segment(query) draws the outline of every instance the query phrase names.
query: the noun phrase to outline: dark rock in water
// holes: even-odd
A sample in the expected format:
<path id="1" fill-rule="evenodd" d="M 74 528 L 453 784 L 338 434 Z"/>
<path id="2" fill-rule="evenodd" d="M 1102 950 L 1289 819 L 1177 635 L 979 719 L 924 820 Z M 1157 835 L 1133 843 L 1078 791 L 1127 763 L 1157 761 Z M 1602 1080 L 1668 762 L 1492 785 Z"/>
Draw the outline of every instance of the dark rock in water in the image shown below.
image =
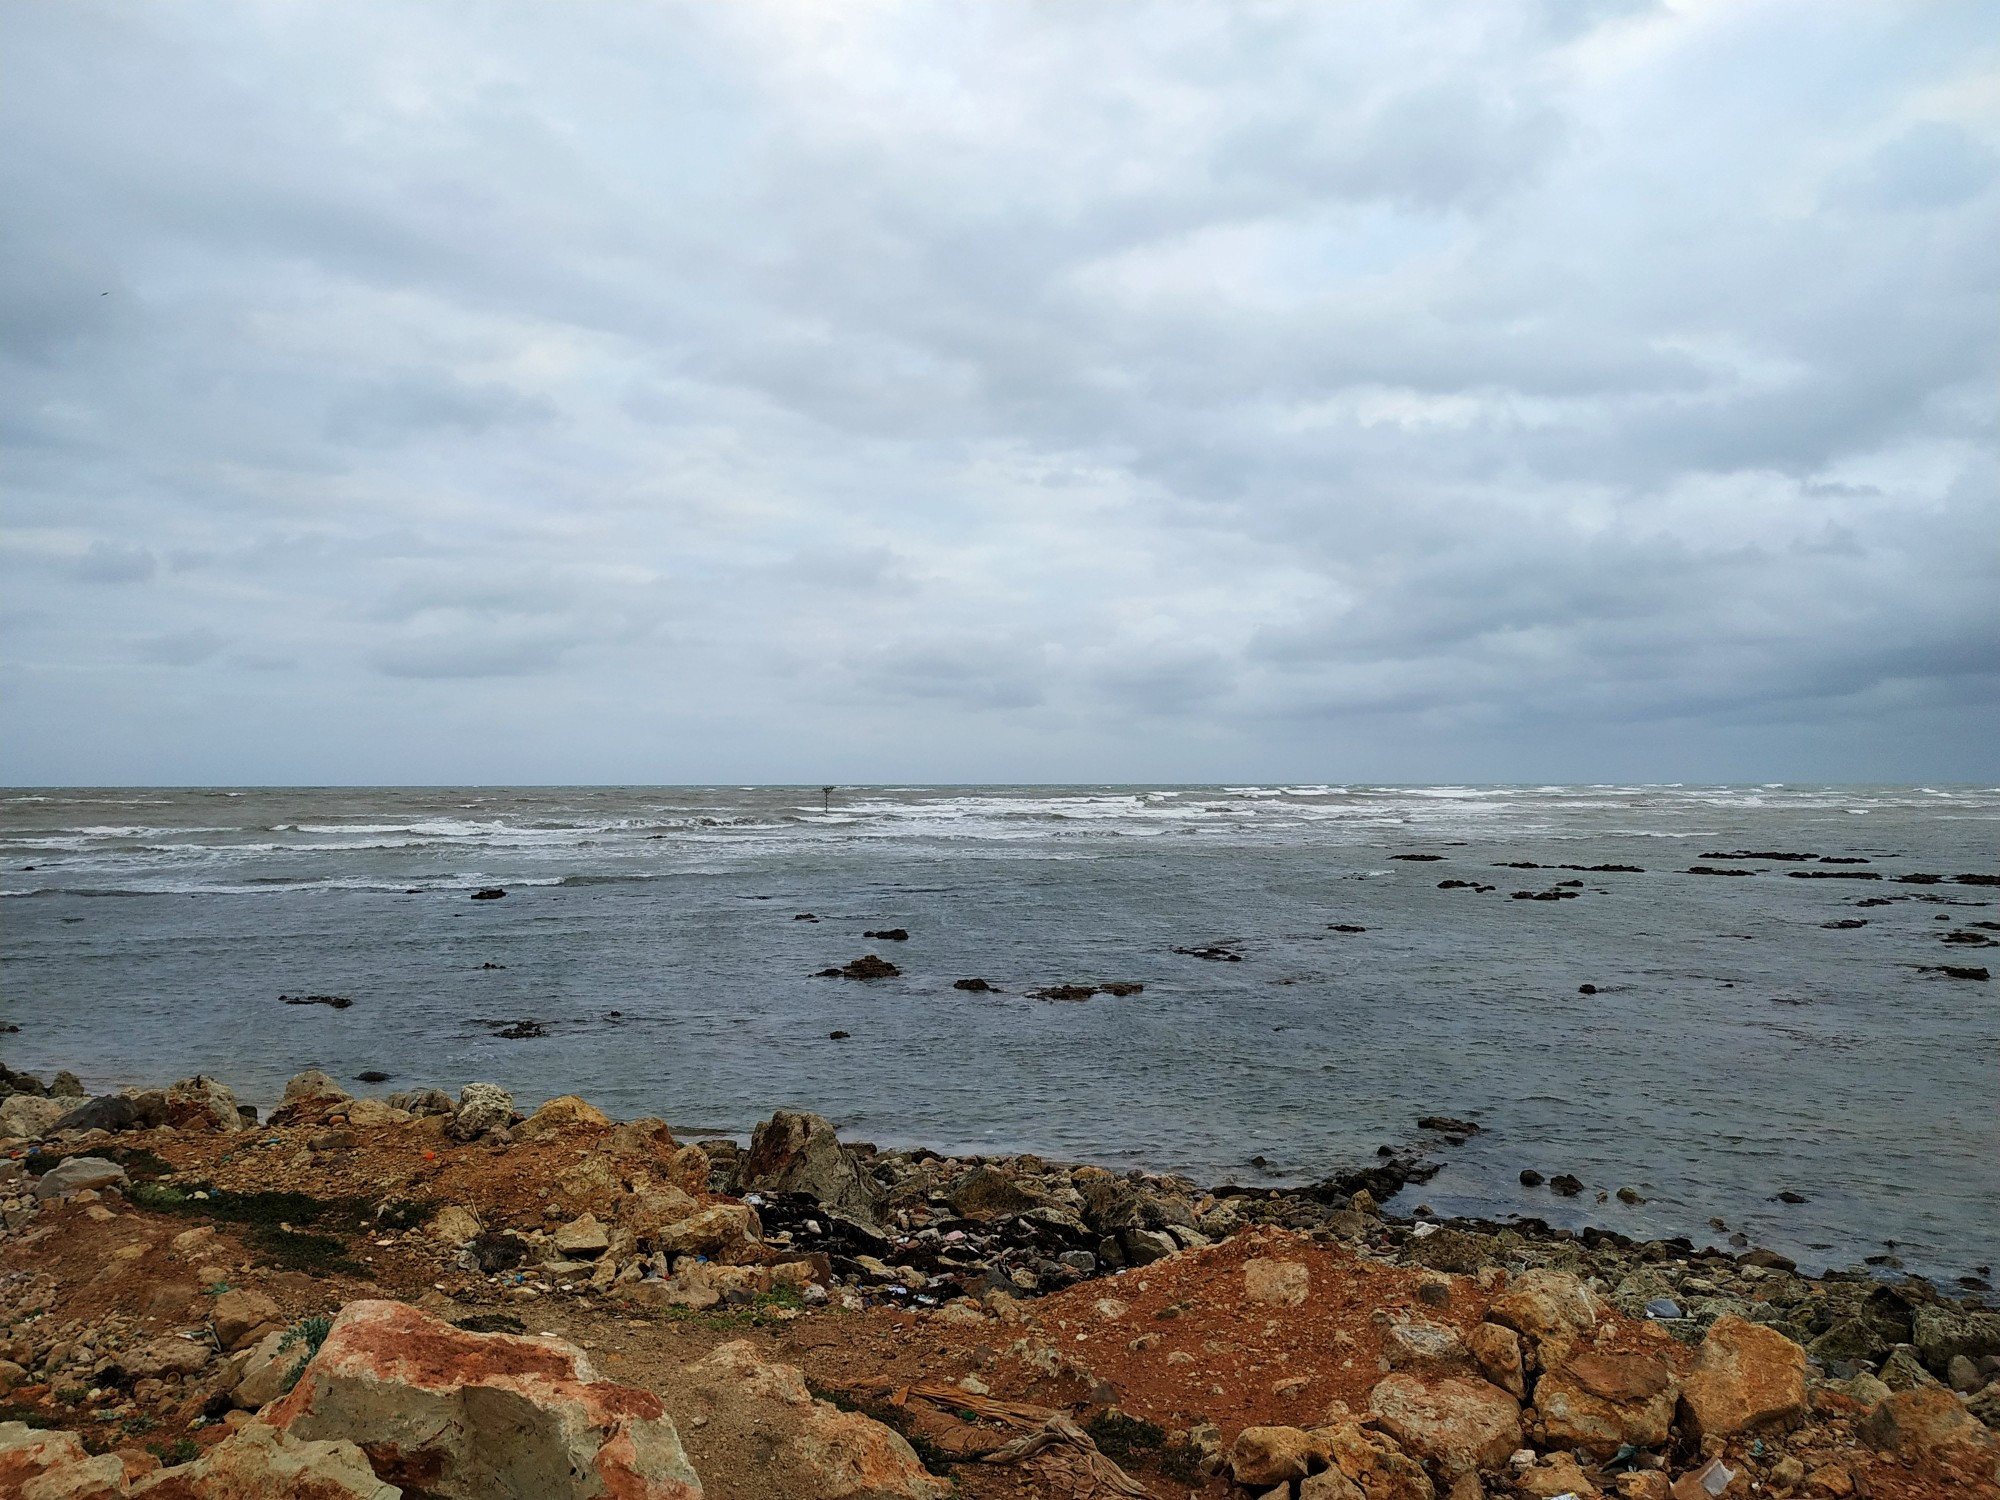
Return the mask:
<path id="1" fill-rule="evenodd" d="M 337 1009 L 350 1008 L 354 1003 L 351 998 L 331 995 L 312 995 L 293 997 L 280 995 L 281 1003 L 293 1006 L 308 1006 L 317 1005 Z"/>
<path id="2" fill-rule="evenodd" d="M 1906 897 L 1886 898 L 1877 897 L 1859 899 L 1854 904 L 1858 907 L 1866 908 L 1883 906 L 1891 904 L 1897 901 L 1910 899 Z"/>
<path id="3" fill-rule="evenodd" d="M 1579 865 L 1566 864 L 1559 867 L 1563 869 L 1581 871 L 1587 873 L 1644 873 L 1644 867 L 1617 864 Z"/>
<path id="4" fill-rule="evenodd" d="M 1727 876 L 1738 877 L 1755 875 L 1755 871 L 1739 869 L 1727 869 L 1698 865 L 1689 868 L 1686 873 L 1715 876 Z"/>
<path id="5" fill-rule="evenodd" d="M 1533 1168 L 1521 1170 L 1519 1180 L 1523 1185 L 1530 1186 L 1542 1185 L 1546 1180 L 1543 1174 Z"/>
<path id="6" fill-rule="evenodd" d="M 1820 924 L 1823 928 L 1831 930 L 1850 930 L 1862 928 L 1868 925 L 1867 919 L 1844 918 L 1830 921 Z"/>
<path id="7" fill-rule="evenodd" d="M 894 941 L 907 941 L 909 937 L 908 930 L 901 928 L 891 928 L 864 932 L 863 936 L 872 939 Z"/>
<path id="8" fill-rule="evenodd" d="M 1834 879 L 1878 881 L 1883 878 L 1878 872 L 1846 870 L 1794 870 L 1786 872 L 1789 878 L 1812 879 Z"/>
<path id="9" fill-rule="evenodd" d="M 1534 869 L 1543 868 L 1535 861 L 1512 861 L 1510 862 L 1497 862 L 1494 867 L 1501 868 Z"/>
<path id="10" fill-rule="evenodd" d="M 882 978 L 898 977 L 901 972 L 895 965 L 872 953 L 852 961 L 843 967 L 832 967 L 818 971 L 819 977 L 838 977 L 856 980 L 870 980 Z"/>
<path id="11" fill-rule="evenodd" d="M 1982 966 L 1934 965 L 1920 965 L 1919 972 L 1941 973 L 1949 978 L 1979 981 L 1988 981 L 1990 977 L 1989 970 Z"/>
<path id="12" fill-rule="evenodd" d="M 1078 1002 L 1087 1000 L 1099 992 L 1096 986 L 1068 985 L 1060 985 L 1025 992 L 1027 998 L 1051 1001 Z"/>
<path id="13" fill-rule="evenodd" d="M 1210 961 L 1242 962 L 1242 955 L 1220 945 L 1213 945 L 1204 947 L 1176 947 L 1171 950 L 1178 954 L 1197 957 Z"/>
<path id="14" fill-rule="evenodd" d="M 1579 1195 L 1584 1189 L 1583 1181 L 1570 1174 L 1559 1174 L 1548 1181 L 1552 1191 L 1562 1196 L 1571 1197 Z"/>
<path id="15" fill-rule="evenodd" d="M 829 1039 L 838 1041 L 841 1040 L 849 1039 L 851 1034 L 843 1030 L 835 1030 L 829 1033 Z"/>
<path id="16" fill-rule="evenodd" d="M 1511 893 L 1511 899 L 1541 901 L 1547 902 L 1568 899 L 1576 899 L 1576 891 L 1552 888 L 1548 890 L 1538 892 L 1528 891 L 1518 891 Z"/>
<path id="17" fill-rule="evenodd" d="M 392 1075 L 381 1070 L 369 1069 L 356 1075 L 356 1081 L 373 1084 L 390 1081 Z"/>
<path id="18" fill-rule="evenodd" d="M 1585 995 L 1593 995 L 1598 993 L 1598 987 L 1591 983 L 1584 983 L 1578 987 L 1578 993 Z"/>
<path id="19" fill-rule="evenodd" d="M 1475 881 L 1458 879 L 1449 879 L 1438 882 L 1437 889 L 1469 889 L 1479 892 L 1493 889 L 1493 887 Z"/>
<path id="20" fill-rule="evenodd" d="M 0 1097 L 13 1094 L 24 1094 L 36 1097 L 47 1097 L 47 1090 L 39 1078 L 32 1074 L 13 1070 L 0 1063 Z"/>
<path id="21" fill-rule="evenodd" d="M 1100 987 L 1104 993 L 1121 998 L 1142 993 L 1145 985 L 1138 982 L 1122 981 L 1104 983 Z"/>
<path id="22" fill-rule="evenodd" d="M 1717 851 L 1704 851 L 1699 857 L 1703 859 L 1750 859 L 1786 862 L 1803 862 L 1815 858 L 1812 854 L 1792 852 L 1738 850 L 1729 852 Z"/>
<path id="23" fill-rule="evenodd" d="M 1481 1132 L 1482 1127 L 1476 1123 L 1443 1116 L 1424 1116 L 1417 1121 L 1419 1128 L 1453 1135 L 1468 1136 Z"/>
<path id="24" fill-rule="evenodd" d="M 1940 935 L 1940 941 L 1949 944 L 1980 947 L 2000 946 L 1992 939 L 1981 933 L 1963 929 L 1959 929 Z"/>
<path id="25" fill-rule="evenodd" d="M 807 912 L 795 914 L 791 920 L 795 921 L 816 922 L 820 920 L 816 914 Z"/>
<path id="26" fill-rule="evenodd" d="M 1962 874 L 1952 877 L 1956 883 L 1968 885 L 2000 887 L 2000 875 L 1990 874 Z"/>
<path id="27" fill-rule="evenodd" d="M 966 978 L 955 981 L 952 987 L 957 990 L 982 993 L 998 993 L 995 987 L 983 978 Z"/>
<path id="28" fill-rule="evenodd" d="M 1393 860 L 1416 862 L 1434 862 L 1441 861 L 1444 857 L 1439 855 L 1424 853 L 1411 853 L 1387 856 Z"/>
<path id="29" fill-rule="evenodd" d="M 1344 933 L 1362 933 L 1368 930 L 1365 926 L 1343 923 L 1329 924 L 1327 930 Z"/>
<path id="30" fill-rule="evenodd" d="M 1820 856 L 1818 862 L 1822 864 L 1840 864 L 1847 865 L 1872 863 L 1868 858 L 1856 856 Z"/>
<path id="31" fill-rule="evenodd" d="M 1920 885 L 1934 885 L 1942 882 L 1944 877 L 1934 874 L 1919 872 L 1914 872 L 1894 877 L 1896 882 Z"/>
<path id="32" fill-rule="evenodd" d="M 472 894 L 470 900 L 491 900 L 504 898 L 507 894 L 505 889 L 497 887 L 490 887 L 480 889 Z"/>
<path id="33" fill-rule="evenodd" d="M 1738 1264 L 1785 1272 L 1792 1272 L 1796 1270 L 1796 1263 L 1791 1259 L 1777 1252 L 1758 1247 L 1738 1257 Z"/>
<path id="34" fill-rule="evenodd" d="M 495 1032 L 496 1037 L 509 1040 L 542 1038 L 548 1035 L 546 1028 L 539 1023 L 531 1020 L 521 1020 L 505 1026 Z"/>
<path id="35" fill-rule="evenodd" d="M 57 1073 L 48 1090 L 48 1097 L 60 1099 L 69 1098 L 81 1101 L 88 1095 L 77 1075 L 66 1069 Z"/>
<path id="36" fill-rule="evenodd" d="M 492 962 L 484 962 L 478 967 L 482 970 L 504 970 L 507 966 Z"/>
<path id="37" fill-rule="evenodd" d="M 1784 1190 L 1775 1195 L 1775 1201 L 1796 1205 L 1806 1203 L 1810 1201 L 1806 1196 L 1791 1190 Z"/>

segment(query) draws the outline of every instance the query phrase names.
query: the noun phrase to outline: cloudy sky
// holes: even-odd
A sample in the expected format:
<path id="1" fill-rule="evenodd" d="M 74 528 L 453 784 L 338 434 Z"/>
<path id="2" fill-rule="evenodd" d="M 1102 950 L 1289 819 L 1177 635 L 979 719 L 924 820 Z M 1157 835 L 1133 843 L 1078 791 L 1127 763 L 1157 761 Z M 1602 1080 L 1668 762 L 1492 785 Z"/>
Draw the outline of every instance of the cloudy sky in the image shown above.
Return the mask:
<path id="1" fill-rule="evenodd" d="M 1992 3 L 1681 0 L 925 3 L 254 4 L 0 4 L 0 694 L 0 781 L 42 782 L 1989 779 L 2000 777 L 2000 14 Z"/>

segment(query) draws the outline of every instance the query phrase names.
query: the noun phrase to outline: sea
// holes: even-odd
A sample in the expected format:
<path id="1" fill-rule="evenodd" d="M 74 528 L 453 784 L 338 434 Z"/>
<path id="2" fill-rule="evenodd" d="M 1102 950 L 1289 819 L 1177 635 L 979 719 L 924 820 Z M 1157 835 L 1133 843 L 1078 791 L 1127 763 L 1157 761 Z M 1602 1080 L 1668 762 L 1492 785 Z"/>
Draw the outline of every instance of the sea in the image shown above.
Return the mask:
<path id="1" fill-rule="evenodd" d="M 1236 786 L 1137 786 L 11 789 L 0 797 L 0 1054 L 14 1068 L 76 1071 L 94 1092 L 209 1073 L 266 1108 L 296 1071 L 320 1067 L 358 1092 L 497 1081 L 523 1106 L 575 1092 L 617 1117 L 662 1116 L 683 1136 L 744 1136 L 777 1106 L 825 1113 L 847 1138 L 956 1153 L 1027 1153 L 1254 1187 L 1298 1184 L 1373 1162 L 1379 1147 L 1425 1147 L 1443 1169 L 1391 1206 L 1778 1249 L 1802 1264 L 1988 1280 L 2000 1258 L 2000 985 L 1946 972 L 2000 969 L 2000 887 L 1956 878 L 2000 875 L 2000 788 L 1956 786 Z M 1481 1132 L 1455 1147 L 1418 1128 L 1428 1114 L 1476 1121 Z M 873 981 L 821 975 L 871 953 L 901 971 Z M 1520 1182 L 1523 1169 L 1582 1178 L 1575 1198 Z M 1144 988 L 1060 1001 L 1035 992 L 1110 983 Z"/>

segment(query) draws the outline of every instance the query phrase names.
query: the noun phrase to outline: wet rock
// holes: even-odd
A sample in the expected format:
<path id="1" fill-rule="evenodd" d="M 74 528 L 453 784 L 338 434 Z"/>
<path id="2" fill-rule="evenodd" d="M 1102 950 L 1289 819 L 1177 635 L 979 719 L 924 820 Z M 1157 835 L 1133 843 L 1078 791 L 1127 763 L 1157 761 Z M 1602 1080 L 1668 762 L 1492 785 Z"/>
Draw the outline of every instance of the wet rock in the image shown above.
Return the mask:
<path id="1" fill-rule="evenodd" d="M 100 1157 L 81 1156 L 66 1158 L 41 1176 L 35 1187 L 35 1198 L 45 1201 L 84 1191 L 110 1187 L 129 1188 L 130 1182 L 125 1168 L 117 1163 Z"/>
<path id="2" fill-rule="evenodd" d="M 1247 1300 L 1267 1305 L 1289 1307 L 1303 1305 L 1310 1293 L 1310 1270 L 1302 1263 L 1264 1258 L 1252 1258 L 1244 1262 L 1244 1294 Z"/>
<path id="3" fill-rule="evenodd" d="M 1176 946 L 1171 951 L 1186 956 L 1191 956 L 1214 962 L 1241 962 L 1243 956 L 1222 944 L 1197 947 Z"/>
<path id="4" fill-rule="evenodd" d="M 1556 1194 L 1567 1197 L 1577 1196 L 1583 1191 L 1585 1186 L 1581 1180 L 1570 1174 L 1559 1174 L 1549 1180 L 1549 1186 Z"/>
<path id="5" fill-rule="evenodd" d="M 193 1462 L 161 1470 L 134 1483 L 128 1494 L 158 1500 L 256 1500 L 260 1497 L 284 1496 L 289 1500 L 394 1500 L 402 1491 L 376 1478 L 364 1451 L 348 1441 L 304 1441 L 260 1422 L 241 1427 Z"/>
<path id="6" fill-rule="evenodd" d="M 392 1080 L 392 1075 L 379 1069 L 368 1069 L 354 1076 L 355 1080 L 373 1085 Z"/>
<path id="7" fill-rule="evenodd" d="M 531 1019 L 525 1019 L 499 1026 L 494 1033 L 495 1037 L 499 1039 L 515 1040 L 544 1038 L 549 1034 L 547 1029 L 543 1024 Z"/>
<path id="8" fill-rule="evenodd" d="M 503 899 L 508 894 L 504 888 L 496 887 L 486 887 L 473 892 L 470 897 L 471 900 L 480 901 Z"/>
<path id="9" fill-rule="evenodd" d="M 1088 1000 L 1099 992 L 1096 986 L 1074 985 L 1059 985 L 1026 991 L 1026 998 L 1042 1000 L 1073 1003 Z"/>
<path id="10" fill-rule="evenodd" d="M 344 1439 L 359 1444 L 383 1479 L 446 1500 L 480 1500 L 495 1494 L 531 1494 L 551 1500 L 576 1500 L 609 1493 L 636 1500 L 699 1500 L 701 1487 L 659 1398 L 649 1391 L 599 1381 L 581 1351 L 557 1339 L 470 1334 L 398 1302 L 359 1301 L 345 1306 L 290 1394 L 267 1413 L 275 1428 L 304 1440 Z"/>
<path id="11" fill-rule="evenodd" d="M 1730 1436 L 1740 1433 L 1792 1427 L 1807 1410 L 1805 1350 L 1774 1329 L 1726 1314 L 1709 1327 L 1681 1389 L 1682 1418 L 1699 1437 Z"/>
<path id="12" fill-rule="evenodd" d="M 1439 1115 L 1427 1115 L 1417 1121 L 1419 1128 L 1455 1136 L 1468 1137 L 1481 1132 L 1482 1127 L 1476 1123 Z"/>
<path id="13" fill-rule="evenodd" d="M 818 977 L 837 977 L 855 980 L 869 980 L 898 977 L 901 972 L 897 966 L 872 953 L 853 960 L 844 966 L 832 967 L 818 971 Z"/>
<path id="14" fill-rule="evenodd" d="M 890 941 L 907 941 L 910 935 L 906 929 L 898 927 L 864 932 L 863 936 L 870 939 Z"/>
<path id="15" fill-rule="evenodd" d="M 1521 1170 L 1519 1180 L 1524 1186 L 1538 1186 L 1543 1184 L 1546 1179 L 1542 1173 L 1531 1168 Z"/>
<path id="16" fill-rule="evenodd" d="M 1639 1355 L 1578 1352 L 1541 1379 L 1535 1387 L 1535 1403 L 1552 1445 L 1586 1448 L 1600 1458 L 1611 1458 L 1621 1447 L 1654 1448 L 1667 1443 L 1679 1390 L 1671 1370 L 1658 1360 Z"/>
<path id="17" fill-rule="evenodd" d="M 1123 998 L 1142 993 L 1145 987 L 1143 983 L 1130 981 L 1114 981 L 1103 983 L 1099 987 L 1103 993 L 1119 998 Z"/>
<path id="18" fill-rule="evenodd" d="M 1412 862 L 1437 862 L 1442 860 L 1444 856 L 1427 853 L 1407 853 L 1387 856 L 1392 860 Z"/>
<path id="19" fill-rule="evenodd" d="M 776 1488 L 831 1500 L 944 1500 L 951 1486 L 927 1473 L 905 1439 L 879 1422 L 813 1398 L 798 1367 L 764 1362 L 750 1342 L 741 1340 L 721 1345 L 687 1370 L 688 1377 L 719 1412 L 718 1420 L 753 1431 L 768 1450 Z"/>
<path id="20" fill-rule="evenodd" d="M 885 1194 L 854 1154 L 842 1148 L 829 1121 L 815 1114 L 781 1110 L 755 1128 L 749 1151 L 738 1164 L 736 1179 L 741 1191 L 792 1192 L 808 1194 L 827 1207 L 860 1222 L 878 1233 L 877 1216 Z"/>
<path id="21" fill-rule="evenodd" d="M 954 982 L 952 987 L 956 990 L 979 993 L 999 993 L 987 980 L 980 978 L 963 978 Z"/>
<path id="22" fill-rule="evenodd" d="M 463 1142 L 475 1139 L 489 1131 L 507 1129 L 512 1119 L 513 1101 L 511 1093 L 497 1085 L 489 1083 L 469 1083 L 462 1088 L 447 1132 L 454 1140 Z"/>
<path id="23" fill-rule="evenodd" d="M 1450 1377 L 1428 1382 L 1408 1373 L 1392 1373 L 1377 1383 L 1369 1398 L 1369 1412 L 1403 1447 L 1434 1461 L 1445 1476 L 1453 1477 L 1471 1470 L 1499 1467 L 1523 1444 L 1519 1404 L 1506 1392 L 1482 1380 Z"/>
<path id="24" fill-rule="evenodd" d="M 321 1006 L 338 1010 L 343 1010 L 352 1006 L 354 1002 L 350 997 L 330 995 L 308 995 L 292 996 L 280 995 L 280 1003 L 291 1006 Z"/>
<path id="25" fill-rule="evenodd" d="M 1368 929 L 1361 925 L 1345 923 L 1328 924 L 1326 930 L 1350 934 L 1365 933 Z"/>

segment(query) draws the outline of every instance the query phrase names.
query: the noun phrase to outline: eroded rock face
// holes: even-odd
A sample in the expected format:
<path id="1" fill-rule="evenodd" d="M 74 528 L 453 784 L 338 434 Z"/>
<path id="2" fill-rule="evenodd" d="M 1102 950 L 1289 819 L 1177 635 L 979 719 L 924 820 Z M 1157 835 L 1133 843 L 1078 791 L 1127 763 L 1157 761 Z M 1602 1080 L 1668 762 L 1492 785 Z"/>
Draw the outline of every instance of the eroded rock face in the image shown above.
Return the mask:
<path id="1" fill-rule="evenodd" d="M 830 1209 L 873 1227 L 883 1194 L 854 1157 L 840 1146 L 831 1123 L 821 1116 L 803 1112 L 779 1111 L 755 1128 L 750 1149 L 738 1168 L 738 1185 L 742 1191 L 806 1192 Z"/>
<path id="2" fill-rule="evenodd" d="M 1519 1335 L 1512 1329 L 1493 1322 L 1481 1322 L 1466 1335 L 1467 1347 L 1485 1378 L 1520 1401 L 1527 1397 L 1525 1360 Z"/>
<path id="3" fill-rule="evenodd" d="M 750 1341 L 740 1340 L 721 1345 L 687 1371 L 715 1406 L 732 1408 L 737 1419 L 749 1419 L 763 1440 L 775 1443 L 770 1494 L 822 1500 L 943 1500 L 951 1487 L 927 1473 L 902 1436 L 860 1413 L 846 1412 L 813 1398 L 798 1367 L 764 1362 Z M 742 1412 L 744 1402 L 753 1405 L 755 1411 Z"/>
<path id="4" fill-rule="evenodd" d="M 1610 1457 L 1624 1444 L 1643 1449 L 1657 1447 L 1668 1441 L 1679 1388 L 1668 1366 L 1646 1356 L 1579 1352 L 1537 1382 L 1534 1399 L 1552 1444 L 1586 1448 L 1599 1457 Z"/>
<path id="5" fill-rule="evenodd" d="M 1775 1330 L 1726 1314 L 1710 1326 L 1682 1388 L 1681 1403 L 1695 1432 L 1701 1436 L 1725 1436 L 1766 1428 L 1794 1426 L 1807 1411 L 1805 1350 Z"/>
<path id="6" fill-rule="evenodd" d="M 1228 1459 L 1231 1473 L 1237 1483 L 1258 1491 L 1304 1478 L 1314 1469 L 1324 1467 L 1330 1458 L 1327 1442 L 1304 1429 L 1290 1426 L 1253 1426 L 1242 1429 L 1231 1448 Z"/>
<path id="7" fill-rule="evenodd" d="M 31 1429 L 22 1422 L 0 1423 L 0 1495 L 24 1495 L 31 1483 L 66 1500 L 90 1500 L 123 1495 L 123 1465 L 110 1453 L 92 1459 L 73 1432 Z"/>
<path id="8" fill-rule="evenodd" d="M 1555 1369 L 1596 1325 L 1596 1308 L 1588 1288 L 1573 1274 L 1540 1268 L 1526 1270 L 1514 1276 L 1505 1290 L 1491 1302 L 1487 1315 L 1490 1321 L 1512 1329 L 1530 1341 L 1537 1368 Z"/>
<path id="9" fill-rule="evenodd" d="M 1953 1357 L 1965 1357 L 1976 1360 L 1984 1356 L 2000 1354 L 2000 1312 L 1964 1310 L 1924 1304 L 1915 1311 L 1911 1339 L 1926 1366 L 1940 1377 L 1946 1375 Z"/>
<path id="10" fill-rule="evenodd" d="M 0 1103 L 0 1138 L 16 1139 L 38 1137 L 49 1133 L 58 1121 L 75 1106 L 72 1100 L 40 1097 L 23 1093 L 10 1096 Z"/>
<path id="11" fill-rule="evenodd" d="M 1467 1370 L 1474 1361 L 1464 1339 L 1455 1328 L 1445 1325 L 1417 1322 L 1395 1323 L 1387 1330 L 1384 1340 L 1384 1353 L 1393 1369 L 1417 1372 L 1446 1373 Z"/>
<path id="12" fill-rule="evenodd" d="M 488 1083 L 471 1083 L 462 1088 L 448 1131 L 455 1140 L 471 1141 L 489 1130 L 507 1128 L 512 1118 L 512 1094 L 497 1085 Z"/>
<path id="13" fill-rule="evenodd" d="M 1435 1500 L 1435 1487 L 1423 1468 L 1386 1437 L 1369 1432 L 1351 1421 L 1318 1430 L 1315 1435 L 1324 1439 L 1335 1469 L 1363 1491 L 1369 1500 Z"/>
<path id="14" fill-rule="evenodd" d="M 623 1500 L 699 1500 L 701 1487 L 659 1398 L 646 1391 L 599 1380 L 580 1351 L 560 1340 L 466 1333 L 404 1304 L 380 1300 L 348 1303 L 290 1394 L 265 1412 L 270 1423 L 299 1440 L 352 1440 L 365 1451 L 377 1475 L 444 1500 L 479 1500 L 509 1493 L 568 1500 L 614 1495 Z"/>
<path id="15" fill-rule="evenodd" d="M 1407 1373 L 1394 1373 L 1379 1381 L 1370 1396 L 1370 1412 L 1403 1446 L 1435 1461 L 1441 1472 L 1450 1478 L 1472 1470 L 1498 1467 L 1523 1444 L 1519 1405 L 1508 1393 L 1480 1379 L 1446 1378 L 1429 1382 Z"/>
<path id="16" fill-rule="evenodd" d="M 275 1123 L 319 1113 L 350 1100 L 352 1096 L 322 1070 L 311 1069 L 294 1076 L 288 1082 L 280 1105 L 272 1117 Z"/>
<path id="17" fill-rule="evenodd" d="M 135 1483 L 128 1494 L 148 1500 L 263 1500 L 282 1495 L 288 1500 L 396 1500 L 402 1491 L 376 1478 L 362 1449 L 348 1441 L 304 1441 L 260 1422 L 243 1427 L 194 1462 L 162 1470 Z"/>

